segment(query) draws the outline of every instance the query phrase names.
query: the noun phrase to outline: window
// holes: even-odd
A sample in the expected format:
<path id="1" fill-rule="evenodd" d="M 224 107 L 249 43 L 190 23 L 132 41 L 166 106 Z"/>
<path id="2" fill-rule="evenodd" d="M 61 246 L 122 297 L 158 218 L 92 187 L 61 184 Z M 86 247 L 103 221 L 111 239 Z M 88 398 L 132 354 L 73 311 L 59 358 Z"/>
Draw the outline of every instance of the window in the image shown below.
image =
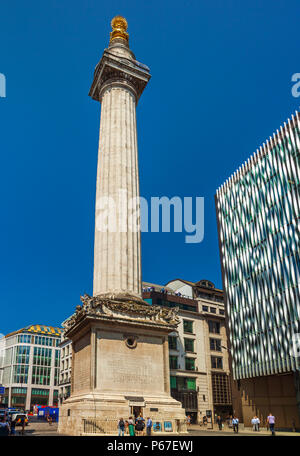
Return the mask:
<path id="1" fill-rule="evenodd" d="M 175 336 L 170 336 L 168 337 L 169 349 L 177 350 L 177 337 Z"/>
<path id="2" fill-rule="evenodd" d="M 196 378 L 186 377 L 182 377 L 177 376 L 179 377 L 173 377 L 176 378 L 176 383 L 177 389 L 178 391 L 187 390 L 192 391 L 196 391 Z"/>
<path id="3" fill-rule="evenodd" d="M 32 375 L 32 382 L 33 384 L 42 385 L 50 385 L 50 367 L 38 366 L 33 366 Z"/>
<path id="4" fill-rule="evenodd" d="M 34 365 L 38 365 L 51 366 L 51 362 L 52 350 L 49 348 L 38 347 L 34 347 L 34 351 L 33 362 Z"/>
<path id="5" fill-rule="evenodd" d="M 214 374 L 216 373 L 212 374 L 212 382 L 213 400 L 214 404 L 219 405 L 231 405 L 232 401 L 231 395 L 231 391 L 229 377 L 225 374 Z"/>
<path id="6" fill-rule="evenodd" d="M 193 358 L 187 358 L 186 356 L 185 361 L 185 369 L 187 370 L 194 371 L 195 369 L 195 359 Z"/>
<path id="7" fill-rule="evenodd" d="M 170 385 L 171 389 L 175 389 L 177 388 L 177 384 L 176 377 L 174 376 L 170 376 Z"/>
<path id="8" fill-rule="evenodd" d="M 210 338 L 210 350 L 219 351 L 221 351 L 221 341 L 220 339 L 216 339 Z"/>
<path id="9" fill-rule="evenodd" d="M 172 354 L 169 358 L 169 361 L 170 369 L 178 369 L 178 357 L 176 356 L 172 356 Z"/>
<path id="10" fill-rule="evenodd" d="M 20 334 L 22 335 L 18 335 L 18 343 L 29 343 L 30 345 L 31 341 L 31 336 L 26 334 Z"/>
<path id="11" fill-rule="evenodd" d="M 222 357 L 219 357 L 211 356 L 211 367 L 215 369 L 223 369 L 223 366 Z"/>
<path id="12" fill-rule="evenodd" d="M 209 328 L 209 332 L 212 333 L 216 334 L 220 334 L 220 323 L 216 321 L 210 320 L 208 322 Z"/>
<path id="13" fill-rule="evenodd" d="M 193 321 L 189 320 L 183 320 L 183 325 L 184 333 L 193 333 Z"/>
<path id="14" fill-rule="evenodd" d="M 216 308 L 214 307 L 210 307 L 210 312 L 216 314 Z"/>
<path id="15" fill-rule="evenodd" d="M 194 352 L 194 339 L 192 339 L 184 338 L 184 348 L 186 352 Z"/>
<path id="16" fill-rule="evenodd" d="M 13 383 L 27 383 L 28 381 L 28 365 L 14 365 L 13 370 Z"/>
<path id="17" fill-rule="evenodd" d="M 19 345 L 21 346 L 17 346 L 16 349 L 15 360 L 16 364 L 29 364 L 29 360 L 30 346 L 25 346 Z"/>
<path id="18" fill-rule="evenodd" d="M 226 312 L 222 309 L 219 309 L 219 313 L 220 315 L 224 315 L 225 313 Z"/>
<path id="19" fill-rule="evenodd" d="M 208 306 L 204 306 L 203 304 L 202 309 L 204 312 L 208 312 Z"/>

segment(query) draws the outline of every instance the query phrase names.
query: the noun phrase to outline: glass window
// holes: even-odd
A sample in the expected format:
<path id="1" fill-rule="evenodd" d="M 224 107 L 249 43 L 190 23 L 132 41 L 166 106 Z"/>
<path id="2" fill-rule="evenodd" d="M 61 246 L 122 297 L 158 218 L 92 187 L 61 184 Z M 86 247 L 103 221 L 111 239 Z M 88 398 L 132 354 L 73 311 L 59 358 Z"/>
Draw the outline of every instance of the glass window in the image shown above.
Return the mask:
<path id="1" fill-rule="evenodd" d="M 16 364 L 29 364 L 29 358 L 30 350 L 30 346 L 27 346 L 29 345 L 24 346 L 21 345 L 16 347 L 15 360 Z"/>
<path id="2" fill-rule="evenodd" d="M 221 351 L 221 341 L 220 339 L 216 339 L 210 338 L 210 350 L 219 351 Z"/>
<path id="3" fill-rule="evenodd" d="M 175 336 L 170 336 L 168 337 L 169 349 L 177 350 L 177 337 Z"/>
<path id="4" fill-rule="evenodd" d="M 183 323 L 184 333 L 193 333 L 193 321 L 189 320 L 183 320 Z"/>
<path id="5" fill-rule="evenodd" d="M 194 352 L 194 339 L 192 339 L 184 338 L 184 347 L 186 352 Z"/>
<path id="6" fill-rule="evenodd" d="M 172 354 L 169 358 L 170 369 L 177 369 L 178 367 L 178 357 L 176 356 L 172 356 Z"/>
<path id="7" fill-rule="evenodd" d="M 209 332 L 212 333 L 216 334 L 220 334 L 220 323 L 216 321 L 210 320 L 208 322 L 209 328 Z"/>
<path id="8" fill-rule="evenodd" d="M 202 309 L 204 312 L 208 312 L 208 306 L 204 306 L 203 304 Z"/>
<path id="9" fill-rule="evenodd" d="M 195 369 L 195 359 L 193 358 L 187 358 L 186 356 L 185 361 L 185 369 L 188 370 L 194 371 Z"/>
<path id="10" fill-rule="evenodd" d="M 214 368 L 219 369 L 223 369 L 223 366 L 222 357 L 219 357 L 211 356 L 211 367 Z"/>
<path id="11" fill-rule="evenodd" d="M 215 314 L 216 312 L 216 308 L 214 307 L 210 307 L 210 312 Z"/>
<path id="12" fill-rule="evenodd" d="M 13 383 L 27 383 L 28 381 L 28 368 L 29 366 L 24 364 L 20 364 L 18 365 L 14 365 L 13 370 Z"/>
<path id="13" fill-rule="evenodd" d="M 171 389 L 176 389 L 177 387 L 176 377 L 174 376 L 170 376 L 170 385 Z"/>

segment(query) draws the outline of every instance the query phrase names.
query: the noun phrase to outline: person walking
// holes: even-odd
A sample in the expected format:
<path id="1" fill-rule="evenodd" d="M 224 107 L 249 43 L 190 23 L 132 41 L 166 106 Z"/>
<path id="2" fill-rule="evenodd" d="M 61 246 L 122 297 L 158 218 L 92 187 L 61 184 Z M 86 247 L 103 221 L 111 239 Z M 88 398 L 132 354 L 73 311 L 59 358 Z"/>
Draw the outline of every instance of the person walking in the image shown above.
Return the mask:
<path id="1" fill-rule="evenodd" d="M 21 429 L 20 434 L 23 435 L 25 434 L 25 415 L 22 415 L 20 419 L 21 427 Z"/>
<path id="2" fill-rule="evenodd" d="M 135 436 L 135 429 L 134 422 L 132 418 L 132 416 L 130 416 L 128 420 L 129 434 L 131 436 Z"/>
<path id="3" fill-rule="evenodd" d="M 189 415 L 187 415 L 186 419 L 188 427 L 189 426 L 191 425 L 191 416 Z"/>
<path id="4" fill-rule="evenodd" d="M 8 436 L 9 434 L 9 426 L 4 417 L 0 419 L 0 436 Z"/>
<path id="5" fill-rule="evenodd" d="M 124 436 L 125 427 L 125 423 L 123 419 L 124 418 L 120 418 L 118 422 L 118 436 Z"/>
<path id="6" fill-rule="evenodd" d="M 270 413 L 267 418 L 267 420 L 268 426 L 270 430 L 272 435 L 274 436 L 275 434 L 275 416 L 272 415 L 272 413 Z"/>
<path id="7" fill-rule="evenodd" d="M 16 425 L 16 415 L 14 414 L 12 414 L 10 420 L 10 435 L 14 436 L 16 433 L 15 429 Z"/>
<path id="8" fill-rule="evenodd" d="M 221 417 L 222 416 L 217 416 L 216 423 L 218 424 L 219 430 L 222 430 L 223 426 L 223 421 Z"/>
<path id="9" fill-rule="evenodd" d="M 233 430 L 236 433 L 238 433 L 239 421 L 239 420 L 235 415 L 232 420 Z"/>
<path id="10" fill-rule="evenodd" d="M 147 419 L 146 428 L 146 432 L 147 436 L 151 436 L 152 424 L 153 424 L 151 419 L 149 416 Z"/>

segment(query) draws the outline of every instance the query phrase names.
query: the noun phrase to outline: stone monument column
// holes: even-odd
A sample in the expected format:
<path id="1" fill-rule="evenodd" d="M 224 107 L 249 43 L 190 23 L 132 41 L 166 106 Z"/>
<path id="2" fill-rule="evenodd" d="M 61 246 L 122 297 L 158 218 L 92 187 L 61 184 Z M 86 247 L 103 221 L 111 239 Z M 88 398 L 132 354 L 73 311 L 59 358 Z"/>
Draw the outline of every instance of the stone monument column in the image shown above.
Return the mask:
<path id="1" fill-rule="evenodd" d="M 82 305 L 76 306 L 76 312 L 64 322 L 65 336 L 72 340 L 72 360 L 71 395 L 60 407 L 58 431 L 63 434 L 78 435 L 115 434 L 119 417 L 128 417 L 134 413 L 142 413 L 144 417 L 151 416 L 158 433 L 166 430 L 171 433 L 186 432 L 185 412 L 180 403 L 170 396 L 168 334 L 176 330 L 179 320 L 176 309 L 150 305 L 142 299 L 141 286 L 140 232 L 139 223 L 139 189 L 136 120 L 136 105 L 150 77 L 149 68 L 137 61 L 128 44 L 127 21 L 118 15 L 113 20 L 110 42 L 95 70 L 90 96 L 101 103 L 101 114 L 97 180 L 94 261 L 94 285 L 93 296 L 81 296 Z"/>
<path id="2" fill-rule="evenodd" d="M 104 52 L 102 59 L 96 68 L 90 95 L 94 99 L 101 102 L 101 113 L 97 179 L 94 258 L 94 280 L 93 295 L 112 296 L 122 299 L 133 299 L 141 302 L 141 268 L 139 195 L 138 156 L 136 120 L 136 105 L 139 98 L 150 77 L 148 68 L 136 61 L 135 56 L 129 48 L 127 28 L 127 21 L 118 15 L 111 21 L 112 29 L 109 46 Z"/>

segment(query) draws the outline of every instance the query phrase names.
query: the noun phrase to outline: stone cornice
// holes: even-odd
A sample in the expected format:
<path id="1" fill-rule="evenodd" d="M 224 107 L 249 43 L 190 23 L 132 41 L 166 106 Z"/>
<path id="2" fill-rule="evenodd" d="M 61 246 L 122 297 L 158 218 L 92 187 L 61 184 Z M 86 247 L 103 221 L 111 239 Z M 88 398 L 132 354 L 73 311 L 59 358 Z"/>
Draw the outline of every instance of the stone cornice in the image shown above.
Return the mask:
<path id="1" fill-rule="evenodd" d="M 95 69 L 93 82 L 89 94 L 94 100 L 101 102 L 104 90 L 114 85 L 121 85 L 128 88 L 135 96 L 137 101 L 138 101 L 151 76 L 148 71 L 137 62 L 123 57 L 118 57 L 112 54 L 107 50 L 105 50 L 103 56 Z"/>
<path id="2" fill-rule="evenodd" d="M 113 323 L 124 323 L 136 326 L 151 326 L 152 328 L 173 331 L 177 328 L 180 320 L 178 316 L 178 308 L 172 308 L 172 309 L 155 306 L 133 300 L 126 300 L 116 299 L 112 296 L 110 297 L 104 296 L 98 296 L 92 297 L 86 294 L 80 298 L 83 304 L 76 307 L 76 312 L 68 319 L 64 322 L 65 336 L 68 337 L 73 330 L 85 320 L 89 320 L 93 319 L 105 321 L 109 321 Z"/>

